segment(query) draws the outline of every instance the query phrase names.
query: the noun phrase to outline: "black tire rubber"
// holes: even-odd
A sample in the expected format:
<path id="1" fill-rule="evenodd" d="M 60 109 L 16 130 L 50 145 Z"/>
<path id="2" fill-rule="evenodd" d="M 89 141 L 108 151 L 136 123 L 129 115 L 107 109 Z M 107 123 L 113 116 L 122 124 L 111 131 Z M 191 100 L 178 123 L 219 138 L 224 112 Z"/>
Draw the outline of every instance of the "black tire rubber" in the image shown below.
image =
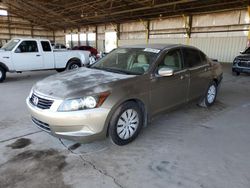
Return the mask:
<path id="1" fill-rule="evenodd" d="M 231 73 L 235 76 L 239 76 L 240 74 L 240 72 L 234 71 Z"/>
<path id="2" fill-rule="evenodd" d="M 215 81 L 212 81 L 209 85 L 206 91 L 205 95 L 202 100 L 199 104 L 201 107 L 209 107 L 213 105 L 216 100 L 217 95 L 218 91 L 218 87 Z M 212 85 L 214 85 L 216 89 L 216 92 L 215 97 L 212 103 L 209 103 L 207 98 L 209 89 Z"/>
<path id="3" fill-rule="evenodd" d="M 57 69 L 55 70 L 59 73 L 65 71 L 65 69 L 61 68 L 63 69 Z"/>
<path id="4" fill-rule="evenodd" d="M 6 78 L 6 70 L 4 68 L 0 67 L 0 71 L 2 74 L 2 76 L 0 78 L 0 83 L 4 81 Z"/>
<path id="5" fill-rule="evenodd" d="M 79 69 L 81 67 L 81 63 L 80 62 L 75 60 L 71 60 L 68 64 L 66 68 L 66 70 L 72 70 L 73 69 L 72 66 L 77 65 Z"/>
<path id="6" fill-rule="evenodd" d="M 111 119 L 109 126 L 109 135 L 111 139 L 111 141 L 117 145 L 122 146 L 127 144 L 131 142 L 137 137 L 143 126 L 143 113 L 137 103 L 133 102 L 127 102 L 118 107 L 118 108 L 114 113 Z M 125 140 L 120 138 L 117 133 L 117 123 L 119 119 L 123 112 L 127 110 L 127 109 L 131 109 L 135 110 L 138 113 L 139 117 L 139 124 L 137 129 L 133 136 Z"/>

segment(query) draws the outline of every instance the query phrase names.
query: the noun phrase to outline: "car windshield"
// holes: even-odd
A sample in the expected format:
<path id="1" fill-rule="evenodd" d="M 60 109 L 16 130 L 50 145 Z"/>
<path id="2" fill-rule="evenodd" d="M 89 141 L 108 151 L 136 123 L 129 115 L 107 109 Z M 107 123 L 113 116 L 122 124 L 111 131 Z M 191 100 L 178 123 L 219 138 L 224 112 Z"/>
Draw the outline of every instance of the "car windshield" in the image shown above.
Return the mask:
<path id="1" fill-rule="evenodd" d="M 18 39 L 13 39 L 11 40 L 2 47 L 1 49 L 7 51 L 11 51 L 17 44 L 20 40 Z"/>
<path id="2" fill-rule="evenodd" d="M 160 50 L 156 49 L 146 48 L 118 48 L 110 53 L 106 56 L 101 59 L 91 66 L 91 68 L 101 69 L 107 71 L 120 73 L 127 74 L 141 75 L 148 71 L 149 68 L 153 63 L 156 59 L 160 51 Z"/>

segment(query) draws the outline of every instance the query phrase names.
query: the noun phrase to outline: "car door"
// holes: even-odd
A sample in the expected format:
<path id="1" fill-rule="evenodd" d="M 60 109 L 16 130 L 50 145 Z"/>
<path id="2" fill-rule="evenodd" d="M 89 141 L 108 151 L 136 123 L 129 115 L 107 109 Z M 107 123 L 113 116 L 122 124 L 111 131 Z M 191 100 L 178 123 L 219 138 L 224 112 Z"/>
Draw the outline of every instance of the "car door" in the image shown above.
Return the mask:
<path id="1" fill-rule="evenodd" d="M 42 47 L 42 50 L 44 66 L 45 69 L 51 69 L 55 68 L 54 59 L 54 54 L 51 48 L 49 41 L 41 41 L 40 43 Z"/>
<path id="2" fill-rule="evenodd" d="M 43 68 L 43 58 L 41 53 L 39 52 L 38 47 L 37 41 L 33 40 L 24 40 L 17 46 L 12 55 L 13 62 L 15 66 L 16 71 L 17 71 L 38 70 Z"/>
<path id="3" fill-rule="evenodd" d="M 182 48 L 183 55 L 184 61 L 184 65 L 188 70 L 190 74 L 190 83 L 188 95 L 188 100 L 193 100 L 200 97 L 204 95 L 210 81 L 211 81 L 210 72 L 211 67 L 210 66 L 206 57 L 202 52 L 197 49 L 191 48 Z"/>
<path id="4" fill-rule="evenodd" d="M 166 52 L 160 62 L 157 66 L 155 70 L 154 77 L 153 75 L 151 80 L 150 99 L 150 103 L 152 115 L 168 109 L 186 102 L 189 82 L 189 74 L 187 70 L 183 68 L 183 64 L 182 55 L 180 49 L 176 49 Z M 168 76 L 164 77 L 158 75 L 158 70 L 162 68 L 170 68 L 174 70 L 173 76 Z"/>

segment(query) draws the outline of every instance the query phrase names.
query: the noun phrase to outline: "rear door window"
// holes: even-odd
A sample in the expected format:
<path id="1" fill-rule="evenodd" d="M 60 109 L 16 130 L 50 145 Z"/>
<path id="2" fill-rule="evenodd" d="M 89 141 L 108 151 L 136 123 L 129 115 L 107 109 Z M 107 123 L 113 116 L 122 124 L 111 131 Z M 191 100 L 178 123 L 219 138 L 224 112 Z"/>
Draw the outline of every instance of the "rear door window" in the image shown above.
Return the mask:
<path id="1" fill-rule="evenodd" d="M 187 67 L 187 68 L 199 66 L 203 64 L 203 62 L 201 58 L 200 51 L 199 51 L 195 49 L 183 48 L 183 54 L 185 67 Z"/>
<path id="2" fill-rule="evenodd" d="M 41 44 L 44 52 L 50 52 L 51 50 L 50 43 L 47 41 L 41 41 Z"/>

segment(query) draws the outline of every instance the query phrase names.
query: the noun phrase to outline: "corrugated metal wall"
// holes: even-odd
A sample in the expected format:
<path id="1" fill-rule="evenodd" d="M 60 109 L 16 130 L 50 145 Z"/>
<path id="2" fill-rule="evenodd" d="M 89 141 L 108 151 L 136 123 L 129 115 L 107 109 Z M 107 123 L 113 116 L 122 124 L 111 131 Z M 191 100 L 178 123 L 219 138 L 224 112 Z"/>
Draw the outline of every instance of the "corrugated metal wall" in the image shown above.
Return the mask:
<path id="1" fill-rule="evenodd" d="M 195 38 L 191 38 L 189 41 L 189 45 L 195 46 L 196 47 L 200 49 L 205 53 L 211 58 L 217 59 L 222 62 L 232 62 L 235 56 L 239 54 L 239 51 L 244 50 L 246 46 L 247 41 L 247 37 L 243 36 L 243 37 L 238 36 L 240 37 L 209 37 Z M 186 38 L 162 38 L 160 39 L 149 39 L 149 44 L 157 43 L 168 44 L 188 44 Z M 120 40 L 119 42 L 119 46 L 138 44 L 145 44 L 147 40 Z"/>

